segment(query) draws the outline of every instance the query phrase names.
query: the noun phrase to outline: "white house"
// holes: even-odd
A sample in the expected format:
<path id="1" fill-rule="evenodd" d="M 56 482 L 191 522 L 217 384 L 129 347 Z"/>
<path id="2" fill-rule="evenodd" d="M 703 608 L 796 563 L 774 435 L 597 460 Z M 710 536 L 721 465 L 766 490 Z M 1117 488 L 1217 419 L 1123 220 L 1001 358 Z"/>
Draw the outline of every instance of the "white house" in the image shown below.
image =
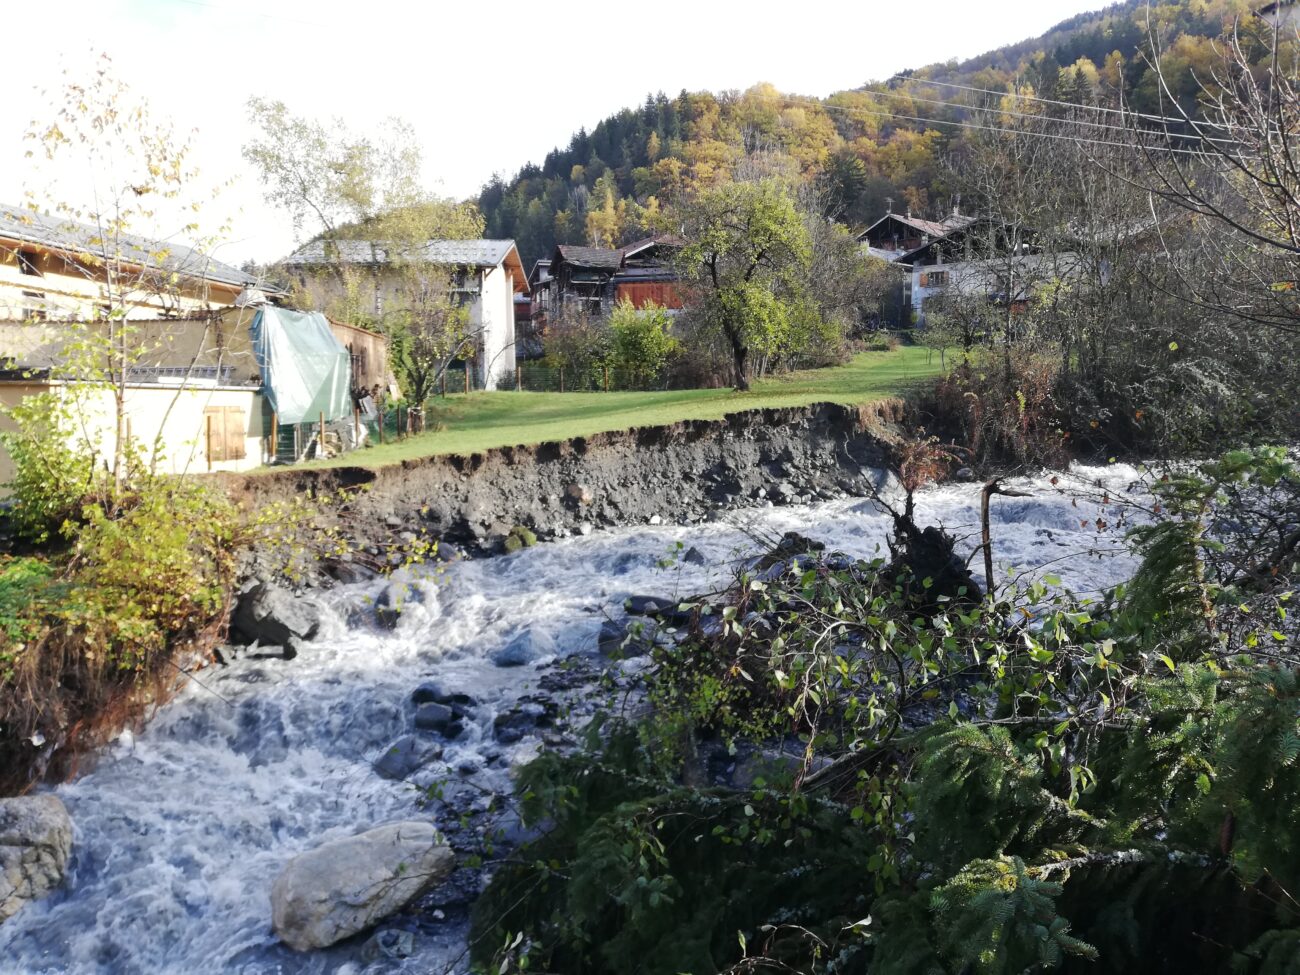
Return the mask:
<path id="1" fill-rule="evenodd" d="M 470 333 L 476 335 L 477 347 L 472 361 L 478 387 L 494 390 L 500 378 L 514 374 L 516 364 L 515 295 L 528 293 L 527 278 L 514 240 L 469 239 L 465 240 L 430 240 L 414 255 L 402 255 L 402 263 L 421 262 L 449 270 L 452 290 L 468 308 Z M 307 244 L 279 264 L 315 307 L 325 307 L 344 298 L 360 303 L 377 321 L 403 299 L 400 284 L 386 244 L 361 240 L 322 241 Z M 345 283 L 341 277 L 318 272 L 339 263 L 359 272 Z"/>

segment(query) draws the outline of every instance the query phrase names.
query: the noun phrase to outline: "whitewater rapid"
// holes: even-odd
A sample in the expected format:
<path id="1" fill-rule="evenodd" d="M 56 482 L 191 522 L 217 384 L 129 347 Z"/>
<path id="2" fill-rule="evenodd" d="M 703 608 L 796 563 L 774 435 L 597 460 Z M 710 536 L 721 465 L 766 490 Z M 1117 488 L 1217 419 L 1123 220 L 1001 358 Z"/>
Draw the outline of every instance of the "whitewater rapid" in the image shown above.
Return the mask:
<path id="1" fill-rule="evenodd" d="M 536 687 L 541 670 L 557 657 L 593 653 L 600 624 L 630 593 L 688 596 L 726 583 L 737 561 L 757 550 L 753 535 L 797 531 L 857 557 L 883 553 L 889 519 L 869 501 L 843 500 L 806 506 L 736 510 L 702 525 L 627 528 L 541 545 L 510 556 L 454 563 L 420 585 L 424 598 L 404 612 L 395 632 L 373 626 L 368 608 L 381 583 L 343 587 L 311 597 L 330 611 L 326 630 L 294 659 L 243 657 L 227 667 L 205 669 L 137 735 L 124 734 L 86 775 L 52 790 L 64 801 L 75 823 L 74 856 L 64 888 L 0 925 L 0 971 L 3 975 L 145 973 L 344 973 L 348 975 L 463 970 L 464 918 L 420 925 L 410 958 L 368 960 L 357 943 L 303 956 L 282 946 L 271 931 L 269 891 L 286 860 L 321 843 L 390 821 L 433 815 L 421 802 L 423 787 L 450 775 L 483 796 L 509 791 L 509 765 L 529 743 L 502 746 L 492 738 L 492 717 Z M 1049 571 L 1078 593 L 1097 593 L 1131 575 L 1136 563 L 1124 547 L 1115 500 L 1141 493 L 1137 469 L 1117 465 L 1078 469 L 1055 485 L 1046 476 L 1009 483 L 1031 496 L 993 499 L 993 538 L 999 574 L 1008 569 Z M 431 678 L 480 702 L 472 726 L 447 747 L 441 763 L 403 783 L 379 778 L 370 765 L 407 728 L 411 690 Z M 918 524 L 944 524 L 970 551 L 978 539 L 979 484 L 953 484 L 927 490 L 918 497 Z M 488 656 L 526 628 L 543 655 L 526 667 L 496 668 Z M 680 543 L 704 554 L 706 564 L 662 563 Z"/>

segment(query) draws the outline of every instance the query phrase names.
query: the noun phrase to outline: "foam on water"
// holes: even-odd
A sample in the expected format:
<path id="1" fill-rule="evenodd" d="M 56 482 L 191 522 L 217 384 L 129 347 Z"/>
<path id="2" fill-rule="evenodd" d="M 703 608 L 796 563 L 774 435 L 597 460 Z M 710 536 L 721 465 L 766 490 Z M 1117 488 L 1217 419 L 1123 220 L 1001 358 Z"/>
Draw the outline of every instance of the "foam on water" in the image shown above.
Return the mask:
<path id="1" fill-rule="evenodd" d="M 601 620 L 633 592 L 685 596 L 724 584 L 733 561 L 755 551 L 750 534 L 798 531 L 858 557 L 882 552 L 890 520 L 868 501 L 836 501 L 807 506 L 743 511 L 710 525 L 624 529 L 543 545 L 507 557 L 454 564 L 437 580 L 416 581 L 417 595 L 392 633 L 363 622 L 377 585 L 349 587 L 315 597 L 331 611 L 328 631 L 292 661 L 244 657 L 228 667 L 204 670 L 136 736 L 124 735 L 87 775 L 55 789 L 71 812 L 76 828 L 74 859 L 63 890 L 26 908 L 0 928 L 0 973 L 285 973 L 441 971 L 463 950 L 464 925 L 418 937 L 415 958 L 361 965 L 355 945 L 302 956 L 281 946 L 270 930 L 269 890 L 287 859 L 320 843 L 392 820 L 421 816 L 417 785 L 381 779 L 370 764 L 407 725 L 406 700 L 419 681 L 433 677 L 449 689 L 469 691 L 480 704 L 475 725 L 445 751 L 446 766 L 478 769 L 471 777 L 484 789 L 505 792 L 510 748 L 492 742 L 491 717 L 536 683 L 537 668 L 551 657 L 591 651 Z M 1039 479 L 1018 482 L 1032 497 L 993 499 L 993 538 L 1000 566 L 1031 569 L 1046 565 L 1076 591 L 1096 591 L 1129 577 L 1135 565 L 1117 535 L 1080 524 L 1098 518 L 1098 503 Z M 965 484 L 929 489 L 918 498 L 918 523 L 944 525 L 957 534 L 978 539 L 979 485 Z M 528 667 L 498 668 L 488 656 L 526 628 L 543 656 Z M 1072 486 L 1089 481 L 1118 496 L 1138 477 L 1132 467 L 1078 468 Z M 678 542 L 701 549 L 707 565 L 658 565 Z M 490 752 L 506 753 L 506 761 L 487 762 Z"/>

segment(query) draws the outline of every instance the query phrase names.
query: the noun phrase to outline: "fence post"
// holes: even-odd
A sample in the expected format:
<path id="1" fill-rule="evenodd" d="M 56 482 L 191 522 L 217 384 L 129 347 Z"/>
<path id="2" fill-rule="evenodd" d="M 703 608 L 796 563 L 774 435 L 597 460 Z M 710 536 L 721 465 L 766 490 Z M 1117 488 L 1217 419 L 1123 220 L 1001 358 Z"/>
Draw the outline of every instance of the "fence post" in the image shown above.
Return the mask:
<path id="1" fill-rule="evenodd" d="M 564 369 L 562 365 L 559 369 L 559 390 L 561 393 L 565 392 Z"/>
<path id="2" fill-rule="evenodd" d="M 325 449 L 325 421 L 323 409 L 319 414 L 319 448 L 318 457 L 323 457 Z"/>
<path id="3" fill-rule="evenodd" d="M 212 455 L 212 414 L 208 413 L 205 418 L 206 431 L 205 446 L 207 469 L 211 473 L 213 460 Z"/>
<path id="4" fill-rule="evenodd" d="M 378 441 L 381 446 L 385 442 L 384 437 L 385 412 L 382 400 L 377 405 L 379 423 L 378 424 Z"/>
<path id="5" fill-rule="evenodd" d="M 522 370 L 522 366 L 516 365 L 516 387 L 517 391 L 523 391 Z"/>
<path id="6" fill-rule="evenodd" d="M 604 375 L 604 391 L 609 392 L 610 383 L 609 380 L 609 368 L 607 365 L 603 367 Z"/>
<path id="7" fill-rule="evenodd" d="M 464 391 L 467 396 L 470 392 L 470 376 L 468 364 L 466 364 L 464 371 Z"/>
<path id="8" fill-rule="evenodd" d="M 360 429 L 361 425 L 360 416 L 360 407 L 354 404 L 354 442 L 356 446 L 360 447 Z"/>
<path id="9" fill-rule="evenodd" d="M 272 410 L 271 415 L 270 450 L 270 457 L 273 462 L 278 456 L 278 413 Z"/>
<path id="10" fill-rule="evenodd" d="M 445 368 L 440 377 L 440 389 L 441 397 L 445 399 L 447 395 L 446 376 Z"/>

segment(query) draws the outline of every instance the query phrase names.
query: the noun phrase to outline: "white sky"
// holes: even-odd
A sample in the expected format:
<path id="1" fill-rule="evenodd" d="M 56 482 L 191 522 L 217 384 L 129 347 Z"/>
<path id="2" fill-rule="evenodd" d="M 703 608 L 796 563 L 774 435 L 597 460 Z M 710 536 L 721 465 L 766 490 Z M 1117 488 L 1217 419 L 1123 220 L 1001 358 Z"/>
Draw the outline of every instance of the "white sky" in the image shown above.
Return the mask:
<path id="1" fill-rule="evenodd" d="M 951 57 L 963 58 L 1041 33 L 1066 16 L 1105 5 L 1101 0 L 931 0 L 922 6 L 879 0 L 802 0 L 734 2 L 683 0 L 590 4 L 392 0 L 69 0 L 57 3 L 6 3 L 5 96 L 0 102 L 0 202 L 21 204 L 25 190 L 40 190 L 47 178 L 25 154 L 23 135 L 34 119 L 49 120 L 50 108 L 38 90 L 58 86 L 62 69 L 91 64 L 93 52 L 112 56 L 116 74 L 183 130 L 197 128 L 196 155 L 207 180 L 236 182 L 208 212 L 232 219 L 232 238 L 217 255 L 230 262 L 279 258 L 296 242 L 289 221 L 263 204 L 259 185 L 239 154 L 249 135 L 244 102 L 252 95 L 281 99 L 297 114 L 338 118 L 361 132 L 390 114 L 410 120 L 421 139 L 429 188 L 458 197 L 473 196 L 494 171 L 509 175 L 620 108 L 642 104 L 647 93 L 743 88 L 765 80 L 786 91 L 820 96 Z M 61 181 L 66 196 L 90 180 L 73 172 Z"/>

